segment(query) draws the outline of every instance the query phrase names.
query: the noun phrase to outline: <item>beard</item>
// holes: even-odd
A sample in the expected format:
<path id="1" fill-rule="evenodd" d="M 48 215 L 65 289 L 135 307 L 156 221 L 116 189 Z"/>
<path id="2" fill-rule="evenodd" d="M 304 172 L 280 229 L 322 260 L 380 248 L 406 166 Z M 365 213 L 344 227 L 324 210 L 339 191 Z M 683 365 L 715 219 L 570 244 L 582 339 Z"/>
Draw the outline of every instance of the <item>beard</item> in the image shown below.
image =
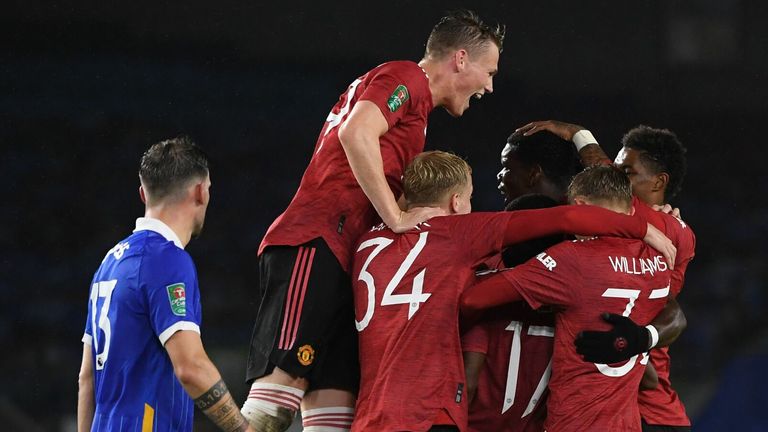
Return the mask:
<path id="1" fill-rule="evenodd" d="M 204 225 L 204 220 L 200 220 L 202 221 L 195 221 L 195 223 L 192 230 L 191 237 L 192 239 L 196 239 L 200 237 L 202 233 Z"/>

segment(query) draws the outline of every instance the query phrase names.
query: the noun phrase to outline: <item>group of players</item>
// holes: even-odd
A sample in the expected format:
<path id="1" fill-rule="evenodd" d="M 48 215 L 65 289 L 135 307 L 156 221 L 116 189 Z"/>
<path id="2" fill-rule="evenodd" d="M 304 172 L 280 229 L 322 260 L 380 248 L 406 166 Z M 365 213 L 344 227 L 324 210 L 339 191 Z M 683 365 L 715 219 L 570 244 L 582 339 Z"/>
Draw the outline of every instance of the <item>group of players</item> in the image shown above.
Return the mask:
<path id="1" fill-rule="evenodd" d="M 473 12 L 461 11 L 446 16 L 431 30 L 423 60 L 386 62 L 353 81 L 327 117 L 299 187 L 287 209 L 270 226 L 259 249 L 261 299 L 247 361 L 248 397 L 239 410 L 204 350 L 200 338 L 201 308 L 195 266 L 183 247 L 202 229 L 211 185 L 206 155 L 189 139 L 173 139 L 153 145 L 141 158 L 140 195 L 147 207 L 133 234 L 109 250 L 93 278 L 85 333 L 78 402 L 78 430 L 191 430 L 194 404 L 224 431 L 285 431 L 300 409 L 305 431 L 537 431 L 688 430 L 691 424 L 669 381 L 668 346 L 685 327 L 685 318 L 675 300 L 694 249 L 694 234 L 680 219 L 648 207 L 666 203 L 679 189 L 685 172 L 684 148 L 670 131 L 641 127 L 629 132 L 613 165 L 586 128 L 553 121 L 531 123 L 515 131 L 504 148 L 499 179 L 509 212 L 471 213 L 472 170 L 462 158 L 441 151 L 423 153 L 428 114 L 438 106 L 459 118 L 474 99 L 491 92 L 504 37 L 504 28 L 485 25 Z"/>

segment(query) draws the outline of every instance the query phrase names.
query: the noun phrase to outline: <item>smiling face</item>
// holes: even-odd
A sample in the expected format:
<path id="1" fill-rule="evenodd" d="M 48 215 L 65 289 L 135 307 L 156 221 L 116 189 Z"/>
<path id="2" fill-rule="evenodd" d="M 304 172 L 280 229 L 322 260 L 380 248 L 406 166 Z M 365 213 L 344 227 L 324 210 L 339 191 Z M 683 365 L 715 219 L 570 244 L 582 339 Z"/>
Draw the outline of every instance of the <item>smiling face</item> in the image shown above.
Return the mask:
<path id="1" fill-rule="evenodd" d="M 472 98 L 480 99 L 484 94 L 493 92 L 493 78 L 498 71 L 499 49 L 494 42 L 485 42 L 482 48 L 471 54 L 465 50 L 460 50 L 456 52 L 454 59 L 456 63 L 456 74 L 451 93 L 444 104 L 445 109 L 454 117 L 459 117 L 468 109 Z"/>

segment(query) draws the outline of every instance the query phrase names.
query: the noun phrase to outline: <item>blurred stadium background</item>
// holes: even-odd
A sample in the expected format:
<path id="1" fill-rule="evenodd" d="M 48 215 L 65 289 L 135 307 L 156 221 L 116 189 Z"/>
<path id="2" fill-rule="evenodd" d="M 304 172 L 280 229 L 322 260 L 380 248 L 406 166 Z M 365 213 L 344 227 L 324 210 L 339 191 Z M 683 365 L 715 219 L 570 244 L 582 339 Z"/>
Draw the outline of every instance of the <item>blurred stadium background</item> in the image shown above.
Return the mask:
<path id="1" fill-rule="evenodd" d="M 674 130 L 688 148 L 689 171 L 680 197 L 674 201 L 698 235 L 698 247 L 680 301 L 688 317 L 688 329 L 673 347 L 673 379 L 698 430 L 768 430 L 768 376 L 767 275 L 768 183 L 763 160 L 768 109 L 768 5 L 757 0 L 644 1 L 640 2 L 492 1 L 289 2 L 189 1 L 167 6 L 148 1 L 75 3 L 11 0 L 0 6 L 0 167 L 4 176 L 0 236 L 0 339 L 4 353 L 0 357 L 0 429 L 12 431 L 74 431 L 77 381 L 89 280 L 105 252 L 130 231 L 143 208 L 137 193 L 138 158 L 151 143 L 180 134 L 190 134 L 212 157 L 213 198 L 203 236 L 188 247 L 198 266 L 204 305 L 203 342 L 239 401 L 245 396 L 244 363 L 257 301 L 256 247 L 269 224 L 291 199 L 328 111 L 352 79 L 387 59 L 420 59 L 429 29 L 446 10 L 469 6 L 487 20 L 507 24 L 507 36 L 494 91 L 457 120 L 438 110 L 431 116 L 426 148 L 449 149 L 467 158 L 475 169 L 475 210 L 497 210 L 503 205 L 495 186 L 500 151 L 509 132 L 528 121 L 551 118 L 583 124 L 592 130 L 612 157 L 624 132 L 640 123 Z M 197 431 L 212 426 L 199 414 Z"/>

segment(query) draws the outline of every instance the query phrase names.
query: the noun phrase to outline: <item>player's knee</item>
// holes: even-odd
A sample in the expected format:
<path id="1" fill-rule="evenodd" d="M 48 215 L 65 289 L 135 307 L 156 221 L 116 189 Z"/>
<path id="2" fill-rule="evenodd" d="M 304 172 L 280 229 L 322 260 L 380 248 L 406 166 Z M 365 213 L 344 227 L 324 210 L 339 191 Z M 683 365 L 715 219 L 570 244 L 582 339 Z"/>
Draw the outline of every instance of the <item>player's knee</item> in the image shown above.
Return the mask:
<path id="1" fill-rule="evenodd" d="M 343 406 L 335 406 L 331 407 L 312 409 L 302 411 L 302 423 L 304 432 L 344 432 L 350 430 L 354 416 L 354 408 Z"/>

